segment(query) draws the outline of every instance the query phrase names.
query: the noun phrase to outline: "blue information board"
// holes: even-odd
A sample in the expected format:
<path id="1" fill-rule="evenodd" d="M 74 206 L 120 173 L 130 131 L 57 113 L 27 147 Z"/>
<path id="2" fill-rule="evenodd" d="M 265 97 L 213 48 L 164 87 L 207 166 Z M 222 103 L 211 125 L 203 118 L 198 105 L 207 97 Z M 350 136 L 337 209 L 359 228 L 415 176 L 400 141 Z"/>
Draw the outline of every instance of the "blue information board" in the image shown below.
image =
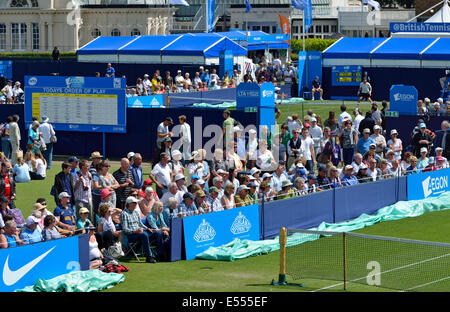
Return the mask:
<path id="1" fill-rule="evenodd" d="M 450 191 L 449 180 L 450 173 L 450 169 L 449 168 L 445 169 L 417 174 L 411 174 L 407 176 L 407 200 L 416 200 L 425 199 L 429 197 L 436 197 L 446 192 Z"/>
<path id="2" fill-rule="evenodd" d="M 359 86 L 362 81 L 362 66 L 357 66 L 350 65 L 348 66 L 332 66 L 331 77 L 332 86 Z"/>
<path id="3" fill-rule="evenodd" d="M 418 91 L 414 86 L 398 85 L 392 85 L 390 89 L 390 110 L 398 112 L 401 114 L 417 114 Z"/>
<path id="4" fill-rule="evenodd" d="M 0 61 L 0 77 L 3 77 L 7 79 L 12 79 L 12 71 L 13 61 Z"/>
<path id="5" fill-rule="evenodd" d="M 47 116 L 56 130 L 67 131 L 122 133 L 126 133 L 126 112 L 127 102 L 125 98 L 126 78 L 55 76 L 25 76 L 25 122 L 28 126 L 32 121 L 33 116 L 40 120 L 42 116 Z"/>

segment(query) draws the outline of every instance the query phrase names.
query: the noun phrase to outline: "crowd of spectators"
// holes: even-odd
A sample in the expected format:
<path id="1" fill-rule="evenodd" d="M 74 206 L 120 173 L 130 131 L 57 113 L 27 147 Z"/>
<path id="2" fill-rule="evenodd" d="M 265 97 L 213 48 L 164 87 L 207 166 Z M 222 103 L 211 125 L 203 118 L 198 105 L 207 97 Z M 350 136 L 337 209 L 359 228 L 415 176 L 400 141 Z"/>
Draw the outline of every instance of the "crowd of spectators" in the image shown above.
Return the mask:
<path id="1" fill-rule="evenodd" d="M 14 84 L 12 80 L 8 80 L 6 84 L 0 91 L 0 104 L 8 104 L 23 103 L 23 101 L 22 97 L 24 93 L 23 88 L 22 90 L 20 81 L 16 81 Z"/>

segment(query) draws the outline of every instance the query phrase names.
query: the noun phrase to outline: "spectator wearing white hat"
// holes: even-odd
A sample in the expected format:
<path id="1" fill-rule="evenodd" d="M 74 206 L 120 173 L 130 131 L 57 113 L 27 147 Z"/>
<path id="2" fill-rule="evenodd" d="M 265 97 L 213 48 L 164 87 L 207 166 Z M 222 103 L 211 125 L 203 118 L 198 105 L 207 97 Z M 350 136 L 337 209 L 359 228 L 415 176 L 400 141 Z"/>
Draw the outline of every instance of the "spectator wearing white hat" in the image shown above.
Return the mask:
<path id="1" fill-rule="evenodd" d="M 58 226 L 62 227 L 69 230 L 74 230 L 76 225 L 75 218 L 75 213 L 70 202 L 70 195 L 66 192 L 61 192 L 58 196 L 60 203 L 54 210 L 53 215 L 55 216 Z"/>
<path id="2" fill-rule="evenodd" d="M 429 163 L 429 158 L 427 157 L 428 151 L 429 150 L 425 147 L 422 147 L 420 150 L 420 157 L 418 160 L 417 169 L 419 169 L 421 170 L 427 167 Z"/>
<path id="3" fill-rule="evenodd" d="M 398 133 L 396 129 L 392 129 L 390 133 L 391 139 L 388 140 L 387 145 L 394 153 L 394 159 L 399 162 L 401 161 L 401 156 L 403 148 L 402 144 L 402 140 L 399 138 L 398 137 Z"/>
<path id="4" fill-rule="evenodd" d="M 314 117 L 311 117 L 311 126 L 309 132 L 310 135 L 313 140 L 314 144 L 314 146 L 315 154 L 318 155 L 321 151 L 320 143 L 323 136 L 323 131 L 321 127 L 319 126 L 318 126 L 316 117 L 312 116 Z"/>
<path id="5" fill-rule="evenodd" d="M 414 147 L 414 153 L 416 157 L 420 157 L 421 155 L 421 150 L 424 146 L 427 150 L 431 143 L 432 145 L 432 140 L 431 136 L 426 130 L 426 124 L 422 122 L 419 125 L 419 132 L 415 133 L 412 139 L 412 144 Z"/>
<path id="6" fill-rule="evenodd" d="M 371 177 L 372 181 L 376 181 L 381 179 L 382 173 L 380 169 L 380 168 L 377 167 L 377 160 L 372 158 L 368 160 L 368 167 L 367 172 L 370 177 Z"/>
<path id="7" fill-rule="evenodd" d="M 26 221 L 26 228 L 21 232 L 20 237 L 20 238 L 24 243 L 29 244 L 41 242 L 43 239 L 42 234 L 38 227 L 39 225 L 40 220 L 37 218 L 33 216 L 29 216 Z"/>
<path id="8" fill-rule="evenodd" d="M 448 168 L 449 166 L 449 165 L 448 161 L 446 157 L 444 157 L 443 153 L 444 149 L 442 147 L 438 147 L 435 149 L 436 161 L 437 163 L 438 161 L 437 157 L 441 157 L 443 162 L 443 168 Z"/>
<path id="9" fill-rule="evenodd" d="M 381 157 L 383 157 L 383 152 L 386 147 L 387 146 L 385 137 L 382 134 L 382 130 L 381 126 L 377 125 L 375 125 L 373 129 L 374 131 L 374 133 L 370 136 L 373 140 L 376 145 L 376 149 L 375 152 Z"/>
<path id="10" fill-rule="evenodd" d="M 259 148 L 257 153 L 257 157 L 256 164 L 260 169 L 262 172 L 274 171 L 277 165 L 277 162 L 276 162 L 272 153 L 267 147 L 268 145 L 266 140 L 260 138 L 259 143 Z"/>
<path id="11" fill-rule="evenodd" d="M 175 83 L 178 92 L 182 92 L 181 91 L 185 83 L 185 80 L 182 74 L 182 72 L 181 70 L 177 70 L 177 76 L 175 78 Z"/>
<path id="12" fill-rule="evenodd" d="M 147 94 L 151 94 L 152 90 L 152 83 L 150 79 L 149 80 L 149 76 L 148 74 L 144 74 L 144 80 L 142 82 L 143 85 L 147 93 Z"/>

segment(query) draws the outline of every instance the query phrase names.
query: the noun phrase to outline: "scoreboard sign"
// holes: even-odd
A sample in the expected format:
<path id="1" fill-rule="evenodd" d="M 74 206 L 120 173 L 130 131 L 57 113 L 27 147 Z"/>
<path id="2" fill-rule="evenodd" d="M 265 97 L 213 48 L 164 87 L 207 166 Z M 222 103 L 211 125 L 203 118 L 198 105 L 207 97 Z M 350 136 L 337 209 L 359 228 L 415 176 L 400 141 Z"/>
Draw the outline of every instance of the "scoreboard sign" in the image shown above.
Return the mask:
<path id="1" fill-rule="evenodd" d="M 32 121 L 32 117 L 37 117 L 40 121 L 42 116 L 47 116 L 56 130 L 67 131 L 122 133 L 126 133 L 126 104 L 125 95 L 126 83 L 125 78 L 94 77 L 32 76 L 25 76 L 25 122 L 28 126 Z"/>
<path id="2" fill-rule="evenodd" d="M 362 66 L 332 66 L 332 76 L 331 78 L 332 86 L 359 86 L 362 81 Z"/>

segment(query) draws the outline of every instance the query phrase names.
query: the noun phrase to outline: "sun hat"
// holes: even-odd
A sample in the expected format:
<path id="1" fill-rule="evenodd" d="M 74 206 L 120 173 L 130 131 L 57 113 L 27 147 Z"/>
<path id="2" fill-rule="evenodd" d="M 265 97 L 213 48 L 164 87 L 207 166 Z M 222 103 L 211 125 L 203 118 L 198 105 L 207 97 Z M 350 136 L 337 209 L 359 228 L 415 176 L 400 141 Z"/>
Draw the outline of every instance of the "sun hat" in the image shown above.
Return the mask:
<path id="1" fill-rule="evenodd" d="M 89 210 L 87 208 L 83 207 L 79 210 L 79 214 L 89 213 Z"/>
<path id="2" fill-rule="evenodd" d="M 132 196 L 128 196 L 130 197 L 127 197 L 126 202 L 126 204 L 134 203 L 138 203 L 139 201 L 138 199 Z"/>
<path id="3" fill-rule="evenodd" d="M 104 199 L 111 194 L 112 194 L 112 191 L 106 188 L 104 188 L 101 192 L 101 197 L 102 201 Z"/>
<path id="4" fill-rule="evenodd" d="M 61 192 L 58 197 L 59 199 L 66 198 L 70 198 L 70 195 L 66 192 Z"/>
<path id="5" fill-rule="evenodd" d="M 26 225 L 29 226 L 33 224 L 39 223 L 40 221 L 39 219 L 33 216 L 29 216 L 26 220 Z"/>

